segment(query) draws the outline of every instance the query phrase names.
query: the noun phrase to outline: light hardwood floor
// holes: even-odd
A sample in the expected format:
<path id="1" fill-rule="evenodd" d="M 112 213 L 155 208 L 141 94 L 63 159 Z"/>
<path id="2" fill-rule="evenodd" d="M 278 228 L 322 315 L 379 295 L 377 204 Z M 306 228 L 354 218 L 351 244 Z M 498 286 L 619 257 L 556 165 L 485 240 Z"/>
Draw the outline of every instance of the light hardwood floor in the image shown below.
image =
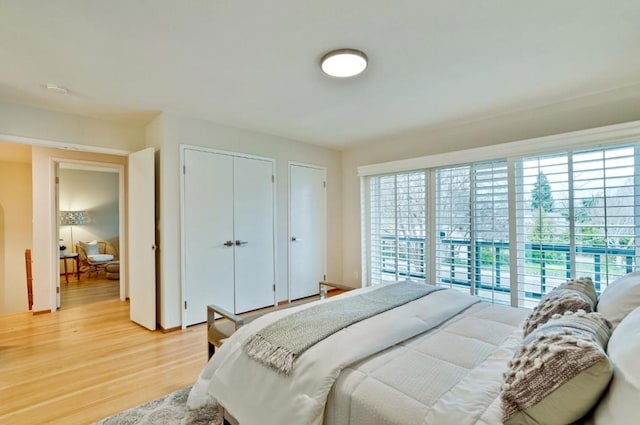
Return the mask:
<path id="1" fill-rule="evenodd" d="M 62 309 L 54 313 L 33 316 L 31 312 L 0 316 L 0 424 L 87 424 L 158 397 L 193 383 L 207 362 L 206 325 L 196 325 L 185 330 L 166 333 L 149 331 L 129 321 L 129 305 L 117 298 L 117 281 L 92 280 L 62 284 Z"/>

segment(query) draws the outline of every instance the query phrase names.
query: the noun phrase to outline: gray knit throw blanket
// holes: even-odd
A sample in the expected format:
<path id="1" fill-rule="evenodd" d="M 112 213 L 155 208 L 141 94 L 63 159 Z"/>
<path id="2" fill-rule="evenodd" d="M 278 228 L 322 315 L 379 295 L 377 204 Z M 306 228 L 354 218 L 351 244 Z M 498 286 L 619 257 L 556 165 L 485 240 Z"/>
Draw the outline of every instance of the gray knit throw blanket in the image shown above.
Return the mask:
<path id="1" fill-rule="evenodd" d="M 407 281 L 399 283 L 383 285 L 371 291 L 341 299 L 330 300 L 291 314 L 267 326 L 248 339 L 244 346 L 244 351 L 252 358 L 286 375 L 291 372 L 295 359 L 310 347 L 338 331 L 360 321 L 420 298 L 443 288 L 435 286 Z"/>

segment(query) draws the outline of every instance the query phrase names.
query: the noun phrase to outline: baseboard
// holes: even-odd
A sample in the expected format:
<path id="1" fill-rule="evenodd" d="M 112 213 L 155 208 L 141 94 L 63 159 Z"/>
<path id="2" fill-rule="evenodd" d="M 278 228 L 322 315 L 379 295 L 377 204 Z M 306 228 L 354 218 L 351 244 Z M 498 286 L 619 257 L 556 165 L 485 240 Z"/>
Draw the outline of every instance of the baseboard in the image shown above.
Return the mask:
<path id="1" fill-rule="evenodd" d="M 345 291 L 339 288 L 331 287 L 327 289 L 327 294 L 331 293 L 336 292 L 340 293 Z M 290 301 L 287 300 L 277 301 L 277 306 L 279 307 L 283 305 L 290 304 Z M 318 297 L 318 294 L 314 295 L 312 295 L 308 297 L 304 298 L 294 301 L 294 302 L 307 299 L 311 300 L 315 297 Z"/>
<path id="2" fill-rule="evenodd" d="M 164 329 L 162 326 L 158 325 L 158 327 L 162 333 L 168 333 L 177 331 L 182 329 L 182 327 L 181 326 L 171 327 L 173 328 Z"/>
<path id="3" fill-rule="evenodd" d="M 32 313 L 34 315 L 39 315 L 51 313 L 51 309 L 48 309 L 46 310 L 33 311 Z"/>

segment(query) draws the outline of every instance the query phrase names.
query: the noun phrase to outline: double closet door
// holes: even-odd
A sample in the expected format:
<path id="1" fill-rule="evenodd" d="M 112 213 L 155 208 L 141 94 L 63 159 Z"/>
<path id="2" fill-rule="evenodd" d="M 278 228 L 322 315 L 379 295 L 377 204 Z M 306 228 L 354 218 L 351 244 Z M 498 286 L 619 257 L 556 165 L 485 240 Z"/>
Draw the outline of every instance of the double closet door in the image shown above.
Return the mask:
<path id="1" fill-rule="evenodd" d="M 275 301 L 274 228 L 274 164 L 273 160 L 185 148 L 183 152 L 183 245 L 184 312 L 183 322 L 186 326 L 206 321 L 206 305 L 215 304 L 231 312 L 240 313 L 272 305 Z"/>

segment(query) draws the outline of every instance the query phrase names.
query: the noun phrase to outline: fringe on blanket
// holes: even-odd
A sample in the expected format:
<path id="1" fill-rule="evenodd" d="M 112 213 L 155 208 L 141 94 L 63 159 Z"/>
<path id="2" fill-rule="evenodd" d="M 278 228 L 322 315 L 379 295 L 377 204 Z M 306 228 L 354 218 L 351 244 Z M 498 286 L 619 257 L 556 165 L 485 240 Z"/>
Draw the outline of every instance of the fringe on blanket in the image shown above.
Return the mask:
<path id="1" fill-rule="evenodd" d="M 247 355 L 253 359 L 287 376 L 292 371 L 295 355 L 296 354 L 282 347 L 274 344 L 266 339 L 261 334 L 256 334 L 245 343 L 244 349 Z"/>

